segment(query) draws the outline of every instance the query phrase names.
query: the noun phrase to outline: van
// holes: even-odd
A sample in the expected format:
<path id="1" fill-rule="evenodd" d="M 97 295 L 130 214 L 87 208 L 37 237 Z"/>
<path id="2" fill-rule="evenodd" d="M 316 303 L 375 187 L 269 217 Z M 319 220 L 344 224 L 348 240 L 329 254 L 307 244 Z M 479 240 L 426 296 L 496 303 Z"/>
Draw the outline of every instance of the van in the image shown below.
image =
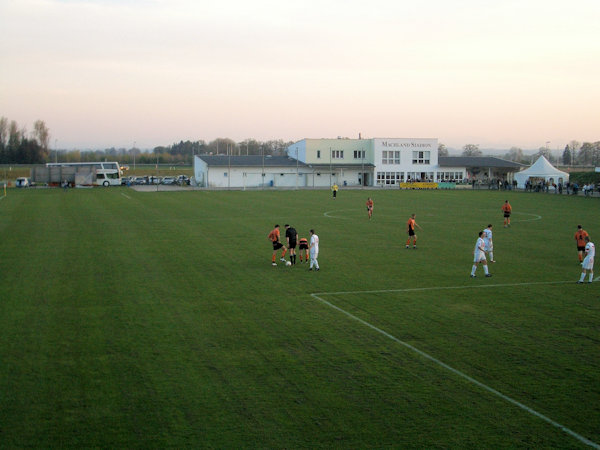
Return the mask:
<path id="1" fill-rule="evenodd" d="M 16 187 L 20 188 L 23 187 L 29 187 L 31 184 L 28 178 L 22 177 L 18 177 L 20 178 L 17 178 L 15 183 Z"/>

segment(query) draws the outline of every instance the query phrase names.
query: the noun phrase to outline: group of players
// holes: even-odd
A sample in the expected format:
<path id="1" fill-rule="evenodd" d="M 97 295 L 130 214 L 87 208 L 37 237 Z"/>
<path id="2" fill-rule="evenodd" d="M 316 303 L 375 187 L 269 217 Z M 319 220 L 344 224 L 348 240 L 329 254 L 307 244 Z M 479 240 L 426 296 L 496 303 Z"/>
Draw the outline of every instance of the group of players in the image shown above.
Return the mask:
<path id="1" fill-rule="evenodd" d="M 278 250 L 283 248 L 280 260 L 285 263 L 285 255 L 289 249 L 291 266 L 296 264 L 296 246 L 299 245 L 300 257 L 300 263 L 305 258 L 306 262 L 310 262 L 310 270 L 319 270 L 318 260 L 319 238 L 315 233 L 314 229 L 310 229 L 310 242 L 305 238 L 298 239 L 297 231 L 287 223 L 285 226 L 286 232 L 285 236 L 287 245 L 283 245 L 280 241 L 279 225 L 275 225 L 274 229 L 269 233 L 268 237 L 272 242 L 273 246 L 272 265 L 276 266 L 276 255 Z M 483 267 L 485 277 L 493 276 L 489 271 L 486 254 L 490 256 L 490 262 L 495 263 L 493 255 L 493 235 L 492 231 L 493 225 L 489 224 L 485 229 L 479 232 L 474 251 L 474 258 L 470 276 L 476 278 L 476 269 L 480 263 Z M 577 283 L 584 283 L 586 275 L 589 271 L 589 283 L 593 283 L 593 269 L 595 253 L 595 246 L 590 240 L 588 233 L 579 225 L 575 236 L 579 258 L 582 268 L 582 273 Z M 406 249 L 409 249 L 412 240 L 413 249 L 417 248 L 416 244 L 417 240 L 416 228 L 422 229 L 416 222 L 414 212 L 407 222 L 407 234 Z M 510 217 L 513 209 L 508 200 L 501 206 L 504 218 L 504 227 L 510 227 Z M 374 203 L 370 196 L 366 203 L 367 212 L 369 220 L 372 218 Z"/>
<path id="2" fill-rule="evenodd" d="M 593 271 L 595 252 L 595 246 L 591 241 L 587 232 L 583 229 L 581 225 L 578 225 L 578 229 L 575 235 L 575 239 L 577 246 L 579 262 L 582 267 L 582 272 L 577 283 L 581 284 L 585 282 L 585 278 L 589 271 L 588 283 L 592 283 L 594 278 Z M 486 252 L 490 257 L 490 262 L 494 263 L 493 253 L 492 224 L 489 224 L 487 228 L 479 232 L 474 251 L 474 260 L 470 276 L 474 279 L 477 266 L 481 262 L 486 277 L 491 277 L 487 264 Z M 504 215 L 504 227 L 510 227 L 510 217 L 512 209 L 507 199 L 502 207 Z"/>
<path id="3" fill-rule="evenodd" d="M 477 266 L 481 263 L 486 277 L 490 277 L 493 275 L 489 273 L 486 254 L 489 254 L 491 264 L 495 262 L 493 255 L 493 235 L 492 231 L 493 225 L 488 223 L 488 227 L 478 233 L 478 238 L 475 245 L 474 252 L 474 258 L 470 276 L 475 279 Z M 502 206 L 502 210 L 504 218 L 504 228 L 510 227 L 510 218 L 512 211 L 512 207 L 507 199 Z"/>
<path id="4" fill-rule="evenodd" d="M 588 233 L 583 229 L 581 225 L 578 225 L 578 228 L 575 234 L 575 239 L 577 246 L 579 262 L 582 267 L 582 272 L 577 283 L 581 284 L 585 282 L 585 277 L 588 270 L 589 272 L 589 279 L 588 283 L 593 283 L 593 269 L 595 253 L 595 246 L 591 241 Z"/>
<path id="5" fill-rule="evenodd" d="M 279 224 L 275 224 L 274 228 L 268 235 L 268 239 L 272 242 L 273 248 L 272 261 L 272 265 L 276 267 L 277 251 L 283 248 L 280 261 L 285 262 L 285 254 L 289 251 L 290 265 L 296 265 L 296 247 L 298 246 L 300 257 L 300 263 L 302 263 L 304 258 L 306 263 L 310 262 L 309 269 L 310 271 L 314 270 L 319 271 L 318 257 L 319 247 L 319 238 L 314 229 L 310 229 L 310 241 L 306 238 L 299 238 L 296 229 L 288 224 L 285 224 L 285 233 L 286 245 L 281 243 Z"/>

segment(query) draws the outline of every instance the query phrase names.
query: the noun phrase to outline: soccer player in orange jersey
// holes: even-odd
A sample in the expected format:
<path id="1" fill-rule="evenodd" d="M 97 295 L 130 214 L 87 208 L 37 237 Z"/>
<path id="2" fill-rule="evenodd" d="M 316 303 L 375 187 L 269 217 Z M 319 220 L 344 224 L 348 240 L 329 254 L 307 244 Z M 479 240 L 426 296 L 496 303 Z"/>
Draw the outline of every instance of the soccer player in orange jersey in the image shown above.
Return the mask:
<path id="1" fill-rule="evenodd" d="M 583 262 L 583 254 L 585 249 L 586 243 L 585 238 L 589 236 L 587 232 L 583 229 L 581 225 L 576 226 L 578 229 L 575 234 L 575 239 L 576 241 L 578 254 L 579 262 Z"/>
<path id="2" fill-rule="evenodd" d="M 510 217 L 512 210 L 512 208 L 508 200 L 506 200 L 502 207 L 502 210 L 504 214 L 504 227 L 510 227 Z"/>
<path id="3" fill-rule="evenodd" d="M 413 249 L 414 249 L 418 248 L 416 246 L 417 236 L 415 233 L 415 227 L 417 227 L 421 230 L 423 229 L 417 224 L 415 220 L 416 214 L 413 213 L 407 222 L 407 228 L 408 238 L 406 242 L 406 249 L 410 249 L 410 242 L 412 238 L 413 244 Z"/>
<path id="4" fill-rule="evenodd" d="M 302 264 L 303 260 L 303 256 L 308 264 L 309 260 L 309 244 L 307 238 L 304 238 L 304 237 L 299 239 L 299 247 L 300 261 Z"/>
<path id="5" fill-rule="evenodd" d="M 373 207 L 374 205 L 373 200 L 369 197 L 366 203 L 367 210 L 368 214 L 368 218 L 371 219 L 373 211 Z"/>
<path id="6" fill-rule="evenodd" d="M 273 248 L 272 261 L 272 265 L 275 266 L 277 265 L 275 261 L 277 252 L 280 248 L 284 248 L 283 249 L 280 261 L 285 262 L 285 255 L 287 250 L 285 246 L 280 242 L 280 233 L 279 226 L 277 223 L 274 228 L 268 235 L 268 239 L 272 242 Z"/>

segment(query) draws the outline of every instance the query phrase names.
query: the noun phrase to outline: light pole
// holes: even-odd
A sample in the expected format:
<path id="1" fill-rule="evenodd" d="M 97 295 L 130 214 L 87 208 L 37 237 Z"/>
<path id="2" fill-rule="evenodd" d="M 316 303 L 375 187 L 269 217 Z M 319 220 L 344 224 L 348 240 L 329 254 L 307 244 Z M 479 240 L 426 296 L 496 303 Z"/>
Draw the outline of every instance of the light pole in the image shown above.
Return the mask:
<path id="1" fill-rule="evenodd" d="M 332 149 L 330 146 L 329 158 L 330 162 L 329 179 L 330 182 L 329 183 L 330 190 L 332 186 Z"/>
<path id="2" fill-rule="evenodd" d="M 365 185 L 365 181 L 364 164 L 364 156 L 365 158 L 364 150 L 365 149 L 361 148 L 361 160 L 362 164 L 361 169 L 361 189 L 363 189 Z"/>

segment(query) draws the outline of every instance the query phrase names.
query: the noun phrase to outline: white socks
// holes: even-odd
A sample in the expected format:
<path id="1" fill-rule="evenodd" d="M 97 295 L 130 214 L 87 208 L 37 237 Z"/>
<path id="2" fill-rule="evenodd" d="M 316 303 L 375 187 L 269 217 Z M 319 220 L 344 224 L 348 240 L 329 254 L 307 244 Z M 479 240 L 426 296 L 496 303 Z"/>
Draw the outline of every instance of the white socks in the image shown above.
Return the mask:
<path id="1" fill-rule="evenodd" d="M 585 278 L 586 273 L 582 271 L 581 276 L 579 281 L 582 282 L 586 279 Z M 593 282 L 593 272 L 590 272 L 589 275 L 589 281 L 590 283 Z"/>

